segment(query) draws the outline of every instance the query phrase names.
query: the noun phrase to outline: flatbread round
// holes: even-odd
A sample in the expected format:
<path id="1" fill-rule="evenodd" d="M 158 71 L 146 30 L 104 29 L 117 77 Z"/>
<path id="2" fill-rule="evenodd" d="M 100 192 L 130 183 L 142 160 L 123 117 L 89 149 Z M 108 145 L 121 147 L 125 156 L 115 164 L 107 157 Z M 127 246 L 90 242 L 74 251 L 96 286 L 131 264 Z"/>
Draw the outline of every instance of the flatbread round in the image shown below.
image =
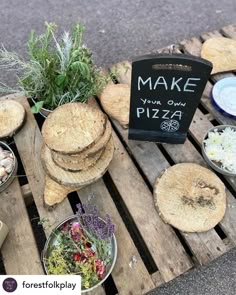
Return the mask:
<path id="1" fill-rule="evenodd" d="M 108 115 L 113 118 L 117 120 L 123 127 L 127 127 L 129 123 L 129 119 L 130 99 L 130 86 L 125 84 L 110 84 L 105 87 L 105 88 L 101 94 L 100 100 L 103 108 Z"/>
<path id="2" fill-rule="evenodd" d="M 224 217 L 226 206 L 226 198 L 225 187 L 221 180 L 211 171 L 199 165 L 190 163 L 181 163 L 173 166 L 167 169 L 163 174 L 156 182 L 154 186 L 154 200 L 160 214 L 164 221 L 184 232 L 203 232 L 212 229 Z"/>
<path id="3" fill-rule="evenodd" d="M 94 108 L 88 104 L 80 103 L 69 103 L 59 107 L 53 112 L 48 116 L 43 125 L 42 130 L 42 134 L 45 142 L 48 147 L 52 150 L 65 154 L 70 154 L 77 153 L 91 146 L 100 140 L 104 133 L 107 119 L 105 115 L 101 110 Z"/>
<path id="4" fill-rule="evenodd" d="M 0 138 L 10 137 L 14 135 L 16 132 L 22 125 L 24 121 L 25 115 L 25 110 L 23 106 L 19 103 L 17 101 L 11 100 L 4 100 L 0 101 Z"/>
<path id="5" fill-rule="evenodd" d="M 48 175 L 54 180 L 58 183 L 67 186 L 77 187 L 78 186 L 84 186 L 96 181 L 105 173 L 111 161 L 113 156 L 114 148 L 113 139 L 111 138 L 108 143 L 103 154 L 102 155 L 95 165 L 85 171 L 73 172 L 66 171 L 60 167 L 55 164 L 52 158 L 51 152 L 49 148 L 45 145 L 43 146 L 41 154 L 42 162 L 44 168 Z"/>

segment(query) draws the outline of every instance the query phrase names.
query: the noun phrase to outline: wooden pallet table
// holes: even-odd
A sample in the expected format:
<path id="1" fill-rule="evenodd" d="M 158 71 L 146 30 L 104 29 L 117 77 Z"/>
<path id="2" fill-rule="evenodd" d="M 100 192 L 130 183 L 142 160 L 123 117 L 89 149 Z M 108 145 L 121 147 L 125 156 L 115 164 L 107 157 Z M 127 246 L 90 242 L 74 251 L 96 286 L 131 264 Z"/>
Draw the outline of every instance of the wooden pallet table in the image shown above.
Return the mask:
<path id="1" fill-rule="evenodd" d="M 160 144 L 132 141 L 128 141 L 128 132 L 119 125 L 116 121 L 112 121 L 115 146 L 114 158 L 105 176 L 97 182 L 79 191 L 51 210 L 46 209 L 43 202 L 44 180 L 44 173 L 40 159 L 40 151 L 42 143 L 42 139 L 39 126 L 31 112 L 27 99 L 22 96 L 16 95 L 0 98 L 2 99 L 13 98 L 22 103 L 27 111 L 27 119 L 24 126 L 14 137 L 14 143 L 19 156 L 18 161 L 22 163 L 26 174 L 26 183 L 20 186 L 19 178 L 16 178 L 8 189 L 0 194 L 0 217 L 10 228 L 10 233 L 1 250 L 0 268 L 2 273 L 11 274 L 44 274 L 40 257 L 45 238 L 50 234 L 50 229 L 43 230 L 36 222 L 41 219 L 46 219 L 53 227 L 66 217 L 73 214 L 77 202 L 86 200 L 92 192 L 95 196 L 94 201 L 104 215 L 108 211 L 116 225 L 116 235 L 118 243 L 118 258 L 112 275 L 104 285 L 90 294 L 116 294 L 133 295 L 144 294 L 158 286 L 173 279 L 199 265 L 205 265 L 225 253 L 236 245 L 236 199 L 236 178 L 221 176 L 221 180 L 225 183 L 227 194 L 227 209 L 224 219 L 213 229 L 204 233 L 193 233 L 187 234 L 179 231 L 164 223 L 158 215 L 154 206 L 152 194 L 152 186 L 155 180 L 165 168 L 176 163 L 187 162 L 192 162 L 207 166 L 201 155 L 200 148 L 201 142 L 208 129 L 215 125 L 224 124 L 236 125 L 236 120 L 225 117 L 215 110 L 210 101 L 210 94 L 213 84 L 220 79 L 227 76 L 235 76 L 231 73 L 214 75 L 207 84 L 199 106 L 193 119 L 186 142 L 182 145 Z M 180 51 L 199 56 L 203 41 L 212 36 L 223 36 L 236 39 L 236 25 L 230 25 L 219 31 L 203 34 L 198 38 L 194 38 L 180 42 Z M 126 61 L 115 65 L 118 71 L 118 83 L 130 84 L 131 64 Z M 30 213 L 30 209 L 34 208 L 34 216 Z"/>

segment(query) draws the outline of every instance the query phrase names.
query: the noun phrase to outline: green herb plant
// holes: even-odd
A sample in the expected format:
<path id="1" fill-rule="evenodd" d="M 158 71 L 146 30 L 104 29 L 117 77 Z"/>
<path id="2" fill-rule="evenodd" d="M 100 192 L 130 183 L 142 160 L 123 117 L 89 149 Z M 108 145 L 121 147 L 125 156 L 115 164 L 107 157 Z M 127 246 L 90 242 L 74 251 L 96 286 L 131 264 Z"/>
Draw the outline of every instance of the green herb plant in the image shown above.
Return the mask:
<path id="1" fill-rule="evenodd" d="M 17 89 L 13 89 L 0 82 L 0 92 L 11 92 L 22 91 L 26 96 L 34 99 L 35 104 L 32 110 L 35 114 L 43 107 L 47 109 L 52 110 L 63 104 L 73 102 L 86 102 L 90 96 L 96 95 L 100 93 L 111 78 L 111 75 L 105 75 L 94 65 L 91 52 L 82 42 L 84 28 L 79 22 L 72 28 L 71 32 L 65 32 L 57 39 L 55 35 L 56 29 L 56 25 L 52 23 L 45 23 L 46 29 L 42 35 L 36 35 L 34 31 L 31 32 L 28 42 L 28 55 L 29 59 L 26 61 L 17 54 L 12 52 L 7 51 L 4 47 L 0 50 L 0 68 L 8 70 L 14 70 L 17 77 L 18 83 Z"/>

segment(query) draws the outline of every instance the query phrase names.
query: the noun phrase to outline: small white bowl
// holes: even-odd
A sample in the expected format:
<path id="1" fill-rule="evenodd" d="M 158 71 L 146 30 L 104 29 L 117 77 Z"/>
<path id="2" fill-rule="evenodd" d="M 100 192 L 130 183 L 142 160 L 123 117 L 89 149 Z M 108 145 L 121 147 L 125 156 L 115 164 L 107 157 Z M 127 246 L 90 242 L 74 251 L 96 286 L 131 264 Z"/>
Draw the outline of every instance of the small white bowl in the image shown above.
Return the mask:
<path id="1" fill-rule="evenodd" d="M 224 115 L 234 118 L 236 118 L 236 77 L 229 77 L 222 79 L 216 83 L 213 87 L 212 92 L 212 96 L 213 102 L 217 109 Z"/>
<path id="2" fill-rule="evenodd" d="M 202 154 L 205 160 L 209 166 L 210 166 L 216 171 L 224 175 L 230 176 L 232 177 L 236 177 L 236 174 L 224 169 L 222 169 L 219 163 L 208 158 L 208 157 L 205 150 L 205 145 L 204 141 L 208 138 L 208 134 L 211 132 L 215 131 L 217 128 L 217 131 L 221 132 L 223 130 L 227 127 L 229 127 L 234 130 L 236 131 L 236 126 L 228 125 L 218 125 L 220 126 L 216 126 L 208 130 L 208 131 L 204 137 L 202 144 Z M 236 158 L 236 155 L 235 156 Z"/>

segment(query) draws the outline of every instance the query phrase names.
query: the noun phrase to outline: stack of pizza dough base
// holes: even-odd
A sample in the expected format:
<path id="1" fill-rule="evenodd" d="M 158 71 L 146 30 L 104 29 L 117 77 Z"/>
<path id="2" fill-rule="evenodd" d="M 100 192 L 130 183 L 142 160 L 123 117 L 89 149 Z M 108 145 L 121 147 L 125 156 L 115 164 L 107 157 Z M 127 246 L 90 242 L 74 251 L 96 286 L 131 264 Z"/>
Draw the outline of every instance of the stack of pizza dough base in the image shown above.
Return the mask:
<path id="1" fill-rule="evenodd" d="M 42 162 L 44 168 L 46 172 L 46 180 L 44 196 L 45 203 L 50 206 L 60 202 L 66 197 L 68 193 L 79 189 L 99 179 L 106 171 L 112 159 L 114 148 L 112 136 L 112 130 L 111 125 L 105 114 L 98 108 L 93 105 L 81 103 L 70 103 L 59 107 L 52 113 L 48 117 L 45 121 L 42 129 L 42 133 L 44 141 L 41 154 Z"/>

